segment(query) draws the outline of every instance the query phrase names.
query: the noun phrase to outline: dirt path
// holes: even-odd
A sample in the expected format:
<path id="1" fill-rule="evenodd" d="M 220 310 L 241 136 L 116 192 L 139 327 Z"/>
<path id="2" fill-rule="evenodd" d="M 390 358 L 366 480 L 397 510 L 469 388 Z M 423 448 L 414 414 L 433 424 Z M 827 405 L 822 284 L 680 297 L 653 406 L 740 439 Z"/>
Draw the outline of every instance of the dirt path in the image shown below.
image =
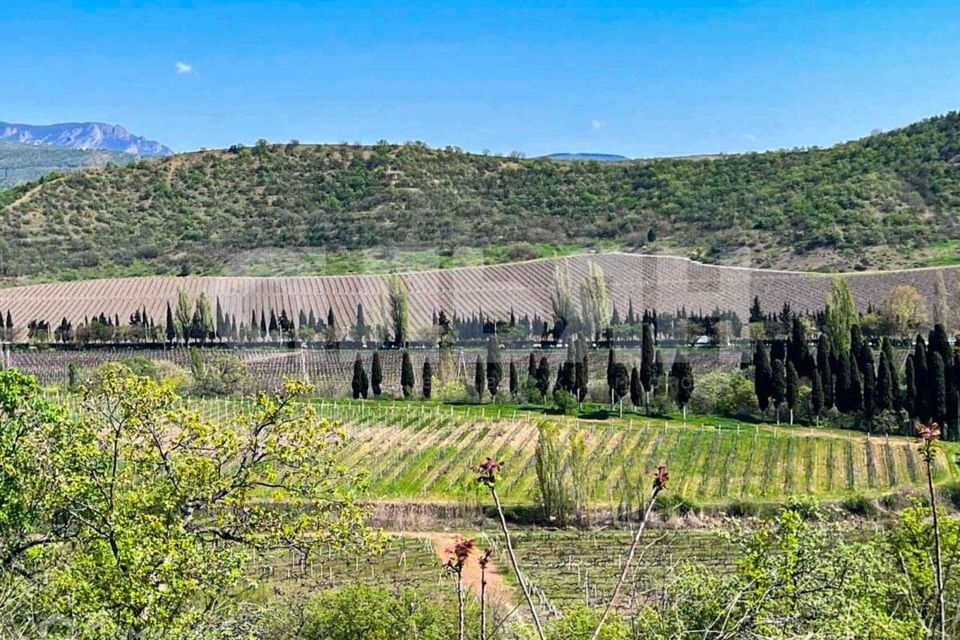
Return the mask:
<path id="1" fill-rule="evenodd" d="M 486 596 L 489 603 L 510 606 L 515 604 L 515 595 L 513 587 L 508 584 L 500 573 L 496 563 L 491 559 L 487 566 L 486 573 Z M 450 551 L 455 543 L 456 535 L 451 533 L 431 532 L 417 532 L 404 534 L 413 537 L 428 539 L 432 541 L 439 560 L 442 564 L 446 562 L 450 556 Z M 478 545 L 472 553 L 463 570 L 462 579 L 465 587 L 479 598 L 481 582 L 481 571 L 477 560 L 484 550 Z"/>

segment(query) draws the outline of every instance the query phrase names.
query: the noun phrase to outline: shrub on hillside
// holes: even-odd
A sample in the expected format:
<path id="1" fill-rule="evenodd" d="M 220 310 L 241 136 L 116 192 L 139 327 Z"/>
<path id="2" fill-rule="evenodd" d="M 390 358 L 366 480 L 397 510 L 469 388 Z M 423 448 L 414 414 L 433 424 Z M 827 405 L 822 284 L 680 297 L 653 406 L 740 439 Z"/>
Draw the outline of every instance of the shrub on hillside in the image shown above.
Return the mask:
<path id="1" fill-rule="evenodd" d="M 354 640 L 358 638 L 375 638 L 379 640 L 407 640 L 411 638 L 421 638 L 425 640 L 446 640 L 457 637 L 456 604 L 450 599 L 438 601 L 430 600 L 407 588 L 395 594 L 384 588 L 358 583 L 322 593 L 309 603 L 304 615 L 303 628 L 299 637 L 303 640 Z M 475 605 L 471 604 L 466 618 L 468 622 L 468 637 L 477 637 Z"/>
<path id="2" fill-rule="evenodd" d="M 739 369 L 729 371 L 713 371 L 699 378 L 690 401 L 690 409 L 696 413 L 705 414 L 717 414 L 730 417 L 742 414 L 755 412 L 757 408 L 753 382 Z"/>
<path id="3" fill-rule="evenodd" d="M 233 354 L 220 352 L 212 354 L 204 363 L 201 375 L 194 380 L 193 392 L 200 395 L 228 395 L 245 393 L 252 390 L 254 383 L 253 377 L 244 361 Z"/>

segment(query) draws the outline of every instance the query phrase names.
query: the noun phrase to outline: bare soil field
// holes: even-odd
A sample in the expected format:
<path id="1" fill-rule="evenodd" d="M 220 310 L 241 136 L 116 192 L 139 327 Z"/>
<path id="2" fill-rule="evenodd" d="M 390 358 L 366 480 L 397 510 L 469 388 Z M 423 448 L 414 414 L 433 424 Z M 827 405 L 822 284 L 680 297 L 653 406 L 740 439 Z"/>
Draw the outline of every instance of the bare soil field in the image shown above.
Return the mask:
<path id="1" fill-rule="evenodd" d="M 786 301 L 799 311 L 821 308 L 832 277 L 826 274 L 705 265 L 682 257 L 607 253 L 498 265 L 405 273 L 400 275 L 409 289 L 411 327 L 415 335 L 429 327 L 435 310 L 469 316 L 482 311 L 487 316 L 506 319 L 512 309 L 517 314 L 549 318 L 555 268 L 567 269 L 575 298 L 592 262 L 603 267 L 610 299 L 623 316 L 631 300 L 638 311 L 645 308 L 671 311 L 683 307 L 690 311 L 735 310 L 744 320 L 754 296 L 758 296 L 765 311 L 779 310 Z M 331 307 L 344 334 L 354 322 L 357 305 L 362 303 L 368 324 L 376 325 L 384 322 L 387 275 L 351 275 L 306 277 L 147 277 L 65 282 L 0 289 L 0 313 L 9 311 L 20 331 L 31 320 L 45 320 L 56 326 L 64 316 L 75 325 L 101 313 L 119 316 L 123 321 L 136 310 L 144 307 L 155 322 L 163 322 L 167 304 L 174 306 L 181 288 L 195 298 L 202 290 L 213 305 L 218 299 L 225 313 L 237 316 L 238 322 L 248 322 L 252 311 L 285 310 L 294 319 L 302 309 L 323 319 Z M 895 285 L 909 284 L 931 299 L 937 272 L 942 270 L 948 293 L 954 294 L 960 267 L 840 274 L 849 281 L 858 306 L 879 305 Z"/>

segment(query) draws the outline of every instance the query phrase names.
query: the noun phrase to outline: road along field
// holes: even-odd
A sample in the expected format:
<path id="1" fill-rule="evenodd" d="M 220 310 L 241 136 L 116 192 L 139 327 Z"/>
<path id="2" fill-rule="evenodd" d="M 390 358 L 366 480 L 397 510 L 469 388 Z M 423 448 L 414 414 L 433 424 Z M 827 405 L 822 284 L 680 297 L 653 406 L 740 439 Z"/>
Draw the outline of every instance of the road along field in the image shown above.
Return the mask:
<path id="1" fill-rule="evenodd" d="M 786 301 L 797 311 L 821 308 L 832 276 L 811 273 L 713 266 L 678 257 L 610 253 L 567 257 L 510 264 L 405 273 L 401 275 L 409 291 L 411 326 L 414 336 L 425 335 L 435 311 L 470 315 L 482 311 L 485 315 L 506 320 L 510 313 L 550 318 L 550 295 L 554 288 L 554 271 L 557 267 L 568 272 L 576 305 L 580 282 L 588 273 L 592 262 L 604 270 L 610 300 L 624 315 L 631 300 L 638 311 L 645 308 L 671 311 L 683 307 L 690 311 L 734 310 L 744 319 L 755 295 L 767 311 L 779 310 Z M 52 283 L 0 290 L 0 312 L 10 312 L 20 332 L 30 320 L 45 320 L 54 326 L 64 317 L 76 326 L 85 319 L 102 313 L 124 319 L 143 306 L 155 321 L 163 323 L 167 304 L 175 306 L 181 288 L 195 298 L 202 290 L 212 303 L 219 299 L 224 313 L 235 315 L 239 322 L 248 322 L 252 312 L 287 310 L 288 316 L 296 319 L 301 309 L 323 319 L 331 307 L 344 336 L 354 321 L 358 302 L 364 306 L 367 323 L 375 326 L 384 322 L 387 275 L 354 275 L 350 276 L 257 278 L 243 277 L 150 277 Z M 931 299 L 937 272 L 942 270 L 948 294 L 955 292 L 958 267 L 844 274 L 860 307 L 877 306 L 897 284 L 909 284 Z"/>

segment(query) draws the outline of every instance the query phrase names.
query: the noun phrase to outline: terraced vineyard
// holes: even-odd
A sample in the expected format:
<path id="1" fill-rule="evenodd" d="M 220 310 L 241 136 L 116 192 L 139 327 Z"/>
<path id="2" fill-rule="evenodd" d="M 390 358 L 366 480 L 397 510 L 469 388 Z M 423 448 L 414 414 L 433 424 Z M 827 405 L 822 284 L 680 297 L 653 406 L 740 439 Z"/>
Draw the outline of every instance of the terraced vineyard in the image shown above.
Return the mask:
<path id="1" fill-rule="evenodd" d="M 173 278 L 126 278 L 44 284 L 0 290 L 0 311 L 9 311 L 21 332 L 29 320 L 46 320 L 54 327 L 65 317 L 76 326 L 86 319 L 103 313 L 124 319 L 143 307 L 157 322 L 163 322 L 167 304 L 175 306 L 180 288 L 196 297 L 202 290 L 211 301 L 219 300 L 224 312 L 246 322 L 254 312 L 285 310 L 294 319 L 302 309 L 323 318 L 331 307 L 344 336 L 354 320 L 358 303 L 363 303 L 368 324 L 384 324 L 387 275 L 358 275 L 354 276 L 257 278 L 203 277 Z M 830 284 L 830 276 L 810 273 L 712 266 L 677 257 L 612 253 L 564 257 L 557 263 L 569 271 L 571 283 L 579 283 L 594 262 L 604 269 L 610 301 L 624 314 L 631 300 L 637 309 L 734 310 L 744 319 L 755 295 L 767 310 L 778 310 L 788 301 L 796 311 L 820 309 Z M 415 336 L 427 336 L 435 310 L 468 315 L 480 312 L 504 320 L 512 312 L 549 318 L 555 261 L 538 260 L 520 263 L 407 273 L 401 275 L 409 290 L 411 328 Z M 897 284 L 910 284 L 925 296 L 932 299 L 936 268 L 883 272 L 845 274 L 859 307 L 878 306 Z M 943 268 L 948 294 L 955 290 L 958 268 Z M 572 287 L 575 299 L 580 287 Z"/>
<path id="2" fill-rule="evenodd" d="M 622 506 L 636 506 L 648 493 L 650 475 L 659 463 L 668 463 L 671 477 L 669 493 L 705 503 L 724 503 L 739 499 L 776 500 L 792 495 L 838 497 L 853 492 L 877 494 L 921 483 L 920 460 L 912 438 L 873 436 L 837 430 L 728 423 L 718 426 L 637 418 L 590 421 L 559 418 L 563 438 L 576 428 L 584 433 L 590 465 L 586 489 L 591 505 L 613 511 Z M 474 505 L 487 497 L 477 489 L 470 467 L 489 455 L 506 463 L 500 493 L 506 504 L 528 505 L 536 502 L 536 476 L 534 460 L 538 416 L 512 410 L 419 403 L 368 403 L 315 401 L 320 414 L 343 423 L 348 434 L 343 462 L 368 469 L 372 498 L 436 503 L 462 502 Z M 245 409 L 244 401 L 232 400 L 191 401 L 201 412 L 220 418 Z M 938 482 L 958 476 L 952 444 L 937 455 L 934 473 Z"/>

